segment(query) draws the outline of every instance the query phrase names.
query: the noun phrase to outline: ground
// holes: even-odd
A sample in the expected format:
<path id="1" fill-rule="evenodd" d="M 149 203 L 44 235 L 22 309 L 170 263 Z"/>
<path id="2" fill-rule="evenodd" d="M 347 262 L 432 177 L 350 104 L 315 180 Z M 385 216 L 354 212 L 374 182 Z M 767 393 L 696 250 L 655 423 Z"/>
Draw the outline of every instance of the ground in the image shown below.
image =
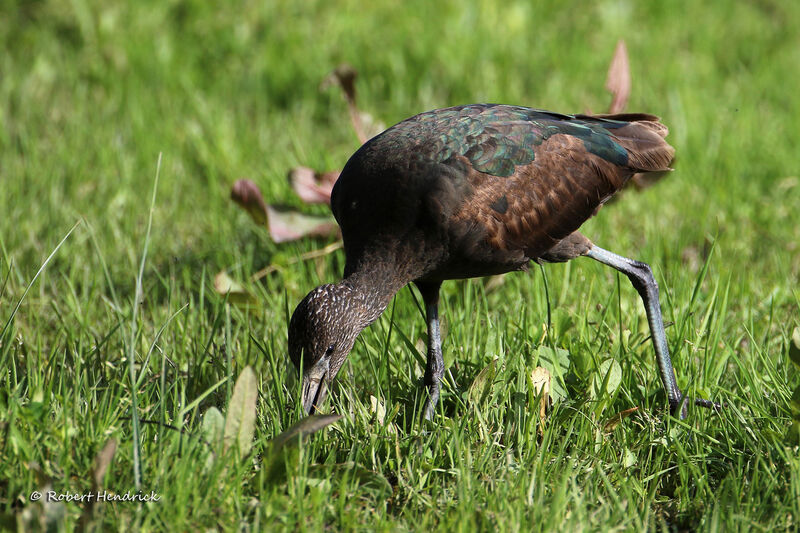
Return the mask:
<path id="1" fill-rule="evenodd" d="M 114 529 L 284 529 L 475 530 L 794 529 L 800 514 L 800 458 L 789 432 L 792 396 L 800 377 L 789 361 L 792 330 L 798 326 L 800 255 L 799 100 L 800 4 L 787 1 L 733 2 L 426 2 L 247 2 L 219 8 L 208 2 L 43 1 L 2 3 L 0 37 L 0 304 L 0 517 L 4 526 L 39 522 L 72 529 L 82 524 Z M 322 215 L 327 207 L 301 205 L 284 177 L 297 164 L 324 170 L 340 168 L 358 146 L 340 91 L 319 88 L 327 73 L 344 61 L 356 67 L 359 106 L 387 125 L 427 109 L 474 102 L 521 104 L 564 112 L 603 111 L 611 98 L 603 88 L 609 59 L 619 38 L 626 39 L 634 84 L 628 109 L 661 115 L 677 153 L 676 170 L 651 189 L 625 192 L 583 228 L 599 246 L 650 263 L 660 286 L 670 348 L 681 388 L 727 403 L 721 414 L 693 408 L 684 422 L 668 417 L 641 302 L 625 278 L 587 258 L 495 279 L 445 283 L 442 294 L 445 358 L 449 371 L 435 427 L 417 421 L 425 328 L 416 293 L 403 289 L 380 320 L 362 334 L 338 379 L 338 392 L 326 409 L 345 416 L 292 448 L 277 450 L 270 440 L 300 419 L 295 375 L 286 355 L 286 324 L 293 307 L 313 286 L 338 279 L 344 266 L 342 251 L 294 264 L 291 259 L 333 242 L 325 239 L 276 244 L 228 199 L 232 182 L 246 176 L 261 186 L 267 200 Z M 258 390 L 254 441 L 239 453 L 222 453 L 201 436 L 212 406 L 229 415 L 235 380 L 248 364 L 254 370 Z M 159 494 L 158 502 L 31 502 L 32 491 L 86 494 L 101 488 L 111 494 Z M 214 275 L 223 270 L 253 291 L 256 307 L 232 306 L 213 291 Z M 529 376 L 538 365 L 555 372 L 555 401 L 542 423 Z M 109 440 L 119 443 L 104 476 L 92 465 Z M 248 276 L 271 263 L 278 271 L 251 285 Z M 25 294 L 26 289 L 64 236 L 79 223 Z M 615 426 L 613 414 L 639 407 Z"/>

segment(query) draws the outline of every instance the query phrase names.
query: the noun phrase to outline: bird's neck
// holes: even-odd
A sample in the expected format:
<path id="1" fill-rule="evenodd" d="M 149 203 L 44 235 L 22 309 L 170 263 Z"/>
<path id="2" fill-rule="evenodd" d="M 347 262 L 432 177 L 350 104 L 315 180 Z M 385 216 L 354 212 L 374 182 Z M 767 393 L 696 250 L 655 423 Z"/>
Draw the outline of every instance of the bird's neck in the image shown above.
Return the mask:
<path id="1" fill-rule="evenodd" d="M 367 263 L 350 272 L 346 272 L 346 275 L 339 284 L 350 289 L 350 297 L 357 303 L 356 307 L 363 313 L 361 317 L 363 328 L 378 319 L 388 306 L 395 294 L 412 279 L 393 268 L 388 268 L 386 263 L 372 264 Z"/>

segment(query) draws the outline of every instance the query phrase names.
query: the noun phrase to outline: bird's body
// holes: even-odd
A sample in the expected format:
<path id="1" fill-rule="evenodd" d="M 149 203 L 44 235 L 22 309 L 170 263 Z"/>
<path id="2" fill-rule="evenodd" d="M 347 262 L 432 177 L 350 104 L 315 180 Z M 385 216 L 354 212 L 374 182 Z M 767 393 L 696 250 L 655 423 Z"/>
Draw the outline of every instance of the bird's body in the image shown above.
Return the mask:
<path id="1" fill-rule="evenodd" d="M 673 410 L 684 401 L 677 387 L 664 336 L 656 286 L 647 265 L 622 258 L 596 247 L 576 230 L 636 172 L 666 171 L 675 151 L 664 139 L 668 130 L 654 116 L 642 114 L 603 116 L 565 115 L 516 106 L 480 104 L 429 111 L 405 120 L 367 142 L 349 159 L 332 191 L 331 208 L 342 230 L 346 257 L 344 279 L 336 285 L 324 285 L 311 292 L 297 307 L 289 327 L 289 349 L 294 363 L 304 371 L 304 405 L 307 411 L 324 396 L 327 384 L 339 370 L 359 331 L 379 317 L 395 293 L 412 280 L 419 286 L 426 304 L 430 342 L 425 380 L 431 392 L 425 416 L 432 416 L 443 370 L 438 328 L 438 295 L 440 284 L 446 280 L 490 275 L 526 269 L 530 261 L 565 261 L 585 254 L 622 271 L 631 279 L 644 300 L 654 337 L 662 378 Z"/>
<path id="2" fill-rule="evenodd" d="M 513 106 L 472 105 L 423 113 L 398 124 L 366 143 L 349 161 L 332 191 L 332 209 L 342 229 L 347 259 L 346 276 L 363 264 L 363 257 L 387 246 L 399 257 L 414 258 L 405 277 L 434 281 L 490 275 L 523 269 L 573 232 L 636 171 L 666 170 L 674 152 L 663 139 L 666 129 L 652 116 L 638 115 L 633 123 L 588 117 L 574 117 Z M 624 145 L 634 148 L 645 143 L 651 158 L 629 157 Z M 627 133 L 631 138 L 617 138 L 613 134 Z"/>

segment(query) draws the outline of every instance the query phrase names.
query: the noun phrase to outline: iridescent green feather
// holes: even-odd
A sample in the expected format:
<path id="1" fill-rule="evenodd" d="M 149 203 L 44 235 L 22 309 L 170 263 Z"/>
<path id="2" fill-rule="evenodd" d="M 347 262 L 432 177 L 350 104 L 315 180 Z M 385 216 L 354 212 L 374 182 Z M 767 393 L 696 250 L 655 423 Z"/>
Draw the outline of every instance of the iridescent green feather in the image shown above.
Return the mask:
<path id="1" fill-rule="evenodd" d="M 625 122 L 562 115 L 523 107 L 482 104 L 443 109 L 423 113 L 398 124 L 374 140 L 388 148 L 414 147 L 413 152 L 418 157 L 442 163 L 455 155 L 465 156 L 476 170 L 495 176 L 505 177 L 513 174 L 516 166 L 530 164 L 535 158 L 534 148 L 555 134 L 566 134 L 580 139 L 587 151 L 617 165 L 624 166 L 628 161 L 627 151 L 616 141 L 611 130 L 625 126 Z"/>

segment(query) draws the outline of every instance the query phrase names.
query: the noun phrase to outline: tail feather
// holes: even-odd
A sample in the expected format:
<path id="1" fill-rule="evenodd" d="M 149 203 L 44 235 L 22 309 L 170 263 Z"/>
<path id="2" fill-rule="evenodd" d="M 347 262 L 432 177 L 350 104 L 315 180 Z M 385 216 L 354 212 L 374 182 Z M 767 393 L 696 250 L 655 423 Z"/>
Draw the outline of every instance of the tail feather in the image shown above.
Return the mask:
<path id="1" fill-rule="evenodd" d="M 630 168 L 638 172 L 654 172 L 671 170 L 670 165 L 674 158 L 675 149 L 664 140 L 668 133 L 668 128 L 660 122 L 658 116 L 641 113 L 625 113 L 623 114 L 585 115 L 579 115 L 578 118 L 587 118 L 629 123 L 621 127 L 615 127 L 608 130 L 628 152 Z"/>
<path id="2" fill-rule="evenodd" d="M 618 141 L 628 152 L 629 158 L 629 166 L 633 169 L 640 172 L 651 172 L 671 170 L 669 165 L 674 159 L 675 151 L 673 147 L 664 140 L 668 133 L 668 128 L 660 122 L 658 117 L 646 114 L 629 114 L 605 115 L 601 117 L 629 123 L 621 128 L 611 130 Z"/>

